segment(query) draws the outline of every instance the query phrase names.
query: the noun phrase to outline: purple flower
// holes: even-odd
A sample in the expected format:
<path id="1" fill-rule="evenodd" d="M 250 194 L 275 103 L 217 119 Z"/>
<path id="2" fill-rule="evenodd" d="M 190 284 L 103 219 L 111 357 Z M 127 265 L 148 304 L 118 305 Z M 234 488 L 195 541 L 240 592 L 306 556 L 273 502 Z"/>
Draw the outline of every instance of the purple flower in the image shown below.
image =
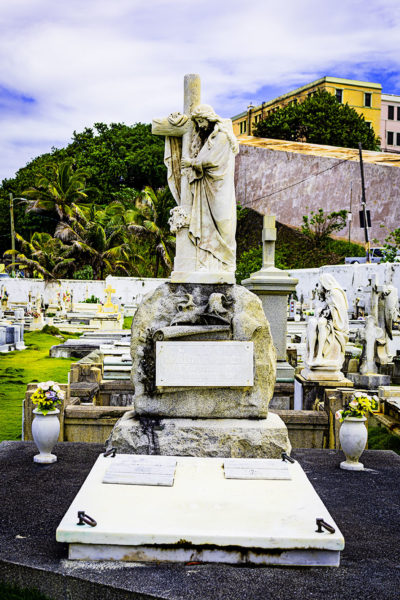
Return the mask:
<path id="1" fill-rule="evenodd" d="M 56 398 L 57 395 L 56 392 L 52 391 L 47 391 L 45 394 L 47 398 L 51 398 L 52 399 Z"/>

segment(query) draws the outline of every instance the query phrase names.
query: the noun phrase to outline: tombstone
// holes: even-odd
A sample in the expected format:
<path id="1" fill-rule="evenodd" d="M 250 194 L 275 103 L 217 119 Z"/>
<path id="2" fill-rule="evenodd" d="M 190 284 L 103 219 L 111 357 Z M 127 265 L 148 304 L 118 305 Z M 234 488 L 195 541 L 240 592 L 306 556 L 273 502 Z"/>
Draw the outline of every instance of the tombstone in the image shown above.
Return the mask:
<path id="1" fill-rule="evenodd" d="M 6 344 L 14 344 L 16 332 L 14 327 L 12 326 L 7 326 L 6 329 Z"/>
<path id="2" fill-rule="evenodd" d="M 200 104 L 200 79 L 192 74 L 185 77 L 185 115 L 174 114 L 153 124 L 154 132 L 174 137 L 165 142 L 170 187 L 179 203 L 171 222 L 177 233 L 177 255 L 171 279 L 145 296 L 132 323 L 132 381 L 135 390 L 134 411 L 127 412 L 114 428 L 108 443 L 115 448 L 100 456 L 58 528 L 55 539 L 69 543 L 69 559 L 101 559 L 141 561 L 168 560 L 297 565 L 337 566 L 344 539 L 298 463 L 281 452 L 291 450 L 286 428 L 278 415 L 267 412 L 274 385 L 276 352 L 260 298 L 245 288 L 234 284 L 234 258 L 235 208 L 233 177 L 234 158 L 237 148 L 230 122 L 217 116 L 209 106 Z M 82 506 L 92 513 L 101 527 L 80 527 L 75 516 Z M 328 536 L 323 533 L 315 518 L 333 525 Z"/>
<path id="3" fill-rule="evenodd" d="M 6 341 L 7 337 L 6 328 L 7 330 L 6 326 L 0 326 L 0 352 L 8 352 L 9 348 Z"/>
<path id="4" fill-rule="evenodd" d="M 242 285 L 259 296 L 262 302 L 265 314 L 270 324 L 273 339 L 277 354 L 277 381 L 294 381 L 294 369 L 287 361 L 286 351 L 287 337 L 287 317 L 288 295 L 295 290 L 298 280 L 291 277 L 285 271 L 275 267 L 275 245 L 276 237 L 275 216 L 265 215 L 264 220 L 262 237 L 263 243 L 263 262 L 261 270 L 252 274 L 248 279 L 242 281 Z"/>
<path id="5" fill-rule="evenodd" d="M 110 444 L 132 453 L 142 452 L 148 434 L 143 432 L 141 418 L 165 419 L 171 427 L 157 433 L 161 454 L 181 453 L 186 436 L 186 452 L 200 456 L 277 456 L 290 446 L 285 425 L 277 415 L 268 412 L 268 405 L 273 393 L 276 369 L 276 354 L 269 326 L 260 299 L 245 288 L 234 283 L 235 255 L 236 206 L 234 188 L 234 167 L 238 144 L 233 134 L 231 121 L 218 116 L 209 105 L 200 104 L 200 83 L 198 75 L 185 76 L 184 89 L 185 114 L 174 113 L 167 118 L 153 120 L 153 133 L 166 136 L 165 155 L 169 186 L 178 206 L 172 210 L 170 224 L 177 237 L 176 256 L 170 281 L 161 285 L 143 299 L 133 319 L 131 343 L 132 379 L 135 389 L 135 418 L 117 423 L 110 438 Z M 147 443 L 147 453 L 153 452 Z"/>

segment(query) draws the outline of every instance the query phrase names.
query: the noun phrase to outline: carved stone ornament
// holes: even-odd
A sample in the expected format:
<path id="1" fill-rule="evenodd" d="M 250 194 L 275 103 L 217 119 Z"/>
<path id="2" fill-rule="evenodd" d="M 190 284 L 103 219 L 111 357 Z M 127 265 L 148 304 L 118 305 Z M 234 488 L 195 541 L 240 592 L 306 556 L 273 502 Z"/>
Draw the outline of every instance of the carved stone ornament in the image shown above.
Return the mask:
<path id="1" fill-rule="evenodd" d="M 170 212 L 171 216 L 168 222 L 171 232 L 175 233 L 182 229 L 182 228 L 189 227 L 190 221 L 190 217 L 182 206 L 178 206 L 173 208 Z"/>

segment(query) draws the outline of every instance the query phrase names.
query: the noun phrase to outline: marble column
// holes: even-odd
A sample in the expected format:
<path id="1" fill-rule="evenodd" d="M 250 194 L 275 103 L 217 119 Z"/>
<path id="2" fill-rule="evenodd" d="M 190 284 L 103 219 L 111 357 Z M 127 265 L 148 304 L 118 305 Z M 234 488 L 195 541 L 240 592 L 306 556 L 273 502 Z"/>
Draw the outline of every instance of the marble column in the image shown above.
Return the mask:
<path id="1" fill-rule="evenodd" d="M 286 359 L 287 313 L 288 295 L 295 290 L 298 280 L 289 276 L 287 272 L 275 267 L 275 249 L 276 235 L 275 216 L 264 215 L 262 238 L 263 244 L 263 262 L 261 270 L 252 274 L 248 279 L 242 281 L 242 285 L 260 297 L 266 317 L 269 322 L 274 343 L 277 353 L 277 381 L 294 381 L 294 370 L 289 364 Z"/>

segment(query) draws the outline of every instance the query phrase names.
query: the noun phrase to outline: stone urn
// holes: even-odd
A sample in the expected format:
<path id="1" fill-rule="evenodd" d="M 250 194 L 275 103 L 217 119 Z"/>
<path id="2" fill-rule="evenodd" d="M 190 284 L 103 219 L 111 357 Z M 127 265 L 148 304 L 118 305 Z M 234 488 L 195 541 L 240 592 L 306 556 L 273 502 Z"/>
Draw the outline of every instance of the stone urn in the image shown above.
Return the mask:
<path id="1" fill-rule="evenodd" d="M 365 448 L 367 440 L 367 429 L 365 425 L 366 417 L 356 418 L 358 417 L 346 417 L 343 421 L 340 428 L 339 435 L 340 443 L 343 451 L 346 457 L 346 460 L 340 463 L 340 468 L 347 470 L 363 470 L 364 468 L 363 464 L 358 461 Z"/>
<path id="2" fill-rule="evenodd" d="M 55 409 L 49 412 L 45 415 L 37 408 L 33 410 L 35 416 L 32 425 L 32 433 L 34 441 L 39 451 L 39 454 L 35 455 L 33 460 L 38 463 L 49 464 L 57 461 L 56 455 L 52 454 L 52 450 L 58 439 L 60 428 L 60 423 L 58 418 L 59 410 Z"/>

